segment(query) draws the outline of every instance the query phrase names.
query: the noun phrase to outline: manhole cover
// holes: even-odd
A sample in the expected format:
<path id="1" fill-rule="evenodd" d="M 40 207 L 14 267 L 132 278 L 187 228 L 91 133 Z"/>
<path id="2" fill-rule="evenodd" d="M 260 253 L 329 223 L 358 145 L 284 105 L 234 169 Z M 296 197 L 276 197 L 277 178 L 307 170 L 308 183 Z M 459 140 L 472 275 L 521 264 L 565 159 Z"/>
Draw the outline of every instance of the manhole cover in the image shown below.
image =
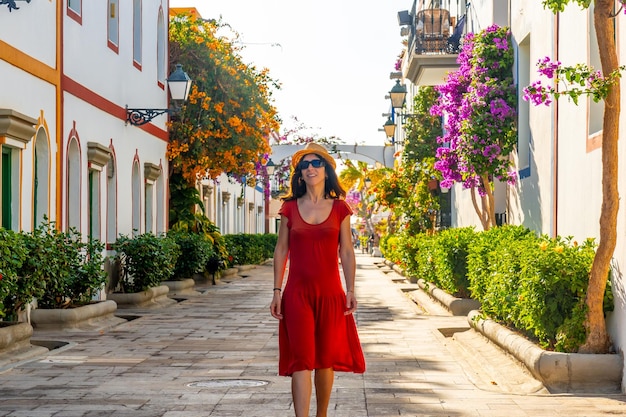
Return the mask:
<path id="1" fill-rule="evenodd" d="M 261 380 L 235 379 L 217 379 L 215 380 L 201 381 L 188 384 L 189 387 L 212 388 L 239 387 L 257 387 L 266 385 L 270 382 Z"/>

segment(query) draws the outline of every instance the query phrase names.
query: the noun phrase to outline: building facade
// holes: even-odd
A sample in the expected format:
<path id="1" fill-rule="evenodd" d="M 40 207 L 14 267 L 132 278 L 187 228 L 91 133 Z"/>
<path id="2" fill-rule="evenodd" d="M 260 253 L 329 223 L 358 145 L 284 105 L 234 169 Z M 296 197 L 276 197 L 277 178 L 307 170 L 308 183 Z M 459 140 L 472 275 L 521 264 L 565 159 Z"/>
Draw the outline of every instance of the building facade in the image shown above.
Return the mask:
<path id="1" fill-rule="evenodd" d="M 577 105 L 564 97 L 548 106 L 534 106 L 523 100 L 523 89 L 539 78 L 536 63 L 546 56 L 565 65 L 586 64 L 600 70 L 600 54 L 596 39 L 593 17 L 593 1 L 589 9 L 583 10 L 575 3 L 556 15 L 543 8 L 541 1 L 510 0 L 504 1 L 460 3 L 453 1 L 416 0 L 410 9 L 398 14 L 400 26 L 409 28 L 402 32 L 407 38 L 408 48 L 402 61 L 402 77 L 410 96 L 418 86 L 443 84 L 447 72 L 457 70 L 455 63 L 458 52 L 437 45 L 432 39 L 444 39 L 444 46 L 454 33 L 459 21 L 463 21 L 462 33 L 476 33 L 494 24 L 510 27 L 515 51 L 514 77 L 518 93 L 518 147 L 513 157 L 519 180 L 515 186 L 497 183 L 495 192 L 496 210 L 505 223 L 523 225 L 539 233 L 554 236 L 571 236 L 580 243 L 588 238 L 599 240 L 602 196 L 602 129 L 604 105 L 582 96 Z M 618 238 L 611 274 L 615 306 L 607 321 L 611 339 L 617 351 L 623 352 L 626 347 L 626 291 L 622 271 L 626 264 L 626 218 L 623 205 L 618 214 Z M 472 204 L 470 191 L 457 184 L 451 189 L 451 227 L 475 226 L 480 230 L 481 224 Z M 616 2 L 614 20 L 618 57 L 626 56 L 626 33 L 623 28 L 625 18 L 623 12 L 619 13 L 620 3 Z M 431 32 L 420 41 L 414 39 L 427 31 L 426 27 L 419 29 L 418 15 L 425 10 L 428 16 L 437 16 L 430 20 Z M 451 18 L 443 24 L 437 24 L 439 14 L 431 11 L 444 8 Z M 626 149 L 622 137 L 619 143 L 619 159 L 626 157 Z M 619 195 L 626 194 L 626 181 L 619 181 Z M 622 165 L 618 175 L 622 180 L 624 169 Z M 625 118 L 623 110 L 619 122 L 624 124 Z M 622 102 L 625 93 L 622 81 Z M 434 44 L 436 50 L 427 50 Z M 626 379 L 621 386 L 626 387 Z"/>
<path id="2" fill-rule="evenodd" d="M 127 123 L 127 108 L 168 108 L 167 1 L 118 1 L 87 2 L 80 0 L 54 0 L 19 4 L 19 10 L 0 9 L 0 70 L 5 80 L 0 98 L 0 142 L 2 149 L 2 226 L 15 230 L 30 231 L 47 218 L 63 231 L 73 227 L 84 235 L 112 244 L 120 234 L 152 232 L 157 233 L 166 231 L 167 171 L 166 147 L 168 138 L 165 114 L 140 127 Z"/>

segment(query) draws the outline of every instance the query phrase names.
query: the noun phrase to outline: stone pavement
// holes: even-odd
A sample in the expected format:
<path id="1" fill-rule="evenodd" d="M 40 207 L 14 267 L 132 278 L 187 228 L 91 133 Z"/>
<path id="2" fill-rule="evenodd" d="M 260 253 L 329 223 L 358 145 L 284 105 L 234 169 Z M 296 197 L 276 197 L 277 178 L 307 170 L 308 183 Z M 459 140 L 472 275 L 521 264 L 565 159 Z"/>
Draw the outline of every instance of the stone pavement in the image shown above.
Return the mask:
<path id="1" fill-rule="evenodd" d="M 248 417 L 293 416 L 289 378 L 277 376 L 277 322 L 268 314 L 273 287 L 271 266 L 259 266 L 232 280 L 203 288 L 174 305 L 153 309 L 119 310 L 119 315 L 131 320 L 110 329 L 82 332 L 35 332 L 33 339 L 68 343 L 43 356 L 0 370 L 0 416 L 44 417 L 131 416 L 167 417 L 242 416 Z M 380 263 L 381 259 L 357 254 L 357 297 L 360 303 L 356 317 L 368 368 L 364 375 L 337 373 L 328 416 L 336 417 L 393 416 L 521 416 L 544 417 L 626 415 L 626 395 L 551 395 L 517 363 L 469 328 L 466 317 L 453 317 L 426 296 L 418 297 L 419 306 L 408 298 L 405 291 L 415 290 L 398 275 Z"/>

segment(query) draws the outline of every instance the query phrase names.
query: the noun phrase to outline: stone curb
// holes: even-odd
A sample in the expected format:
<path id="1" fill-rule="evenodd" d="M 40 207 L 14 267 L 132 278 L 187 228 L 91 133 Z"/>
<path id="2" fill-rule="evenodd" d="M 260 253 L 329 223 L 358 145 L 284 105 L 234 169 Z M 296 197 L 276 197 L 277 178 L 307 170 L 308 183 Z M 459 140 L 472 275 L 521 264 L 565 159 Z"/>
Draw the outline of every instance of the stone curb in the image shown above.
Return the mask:
<path id="1" fill-rule="evenodd" d="M 236 268 L 238 272 L 242 272 L 257 268 L 257 265 L 253 265 L 251 264 L 249 265 L 238 265 L 234 268 Z"/>
<path id="2" fill-rule="evenodd" d="M 31 315 L 31 321 L 37 330 L 59 330 L 78 329 L 92 326 L 95 322 L 114 321 L 118 324 L 125 321 L 114 317 L 117 307 L 117 303 L 112 300 L 107 300 L 75 308 L 59 309 L 44 309 L 40 308 L 32 310 Z"/>
<path id="3" fill-rule="evenodd" d="M 195 280 L 191 278 L 186 279 L 173 281 L 163 281 L 162 284 L 167 286 L 169 290 L 168 295 L 170 297 L 181 295 L 197 295 L 201 293 L 195 290 L 194 288 L 196 284 Z"/>
<path id="4" fill-rule="evenodd" d="M 176 303 L 176 301 L 168 298 L 169 288 L 167 285 L 160 285 L 160 286 L 148 288 L 147 290 L 139 293 L 112 293 L 107 295 L 107 298 L 116 302 L 119 308 L 128 308 L 154 306 L 163 306 Z"/>
<path id="5" fill-rule="evenodd" d="M 221 272 L 221 278 L 224 278 L 233 275 L 237 275 L 237 274 L 239 271 L 237 267 L 233 267 L 231 268 L 226 269 L 222 271 Z"/>
<path id="6" fill-rule="evenodd" d="M 424 280 L 406 276 L 405 271 L 397 265 L 385 259 L 384 263 L 394 271 L 410 280 L 410 282 L 416 282 L 421 289 L 447 308 L 454 316 L 467 316 L 469 312 L 480 308 L 480 302 L 473 299 L 466 299 L 455 297 L 437 287 L 432 283 L 428 283 Z"/>
<path id="7" fill-rule="evenodd" d="M 33 329 L 31 325 L 27 323 L 16 323 L 11 325 L 0 327 L 0 352 L 7 350 L 11 350 L 18 347 L 25 342 L 28 343 L 33 332 Z"/>
<path id="8" fill-rule="evenodd" d="M 545 351 L 523 337 L 490 319 L 483 319 L 479 311 L 473 310 L 468 316 L 469 325 L 508 352 L 525 365 L 535 378 L 539 379 L 553 393 L 590 392 L 619 393 L 622 379 L 623 358 L 621 354 L 589 354 L 565 353 Z"/>
<path id="9" fill-rule="evenodd" d="M 48 352 L 48 349 L 42 346 L 32 345 L 30 341 L 33 332 L 33 328 L 29 323 L 22 322 L 9 325 L 11 326 L 0 327 L 0 372 L 4 371 L 5 367 L 23 361 L 38 357 Z"/>
<path id="10" fill-rule="evenodd" d="M 432 283 L 427 283 L 424 279 L 419 279 L 417 282 L 418 286 L 425 292 L 442 304 L 455 316 L 467 316 L 472 311 L 480 308 L 480 302 L 473 299 L 466 299 L 455 297 L 437 287 Z"/>

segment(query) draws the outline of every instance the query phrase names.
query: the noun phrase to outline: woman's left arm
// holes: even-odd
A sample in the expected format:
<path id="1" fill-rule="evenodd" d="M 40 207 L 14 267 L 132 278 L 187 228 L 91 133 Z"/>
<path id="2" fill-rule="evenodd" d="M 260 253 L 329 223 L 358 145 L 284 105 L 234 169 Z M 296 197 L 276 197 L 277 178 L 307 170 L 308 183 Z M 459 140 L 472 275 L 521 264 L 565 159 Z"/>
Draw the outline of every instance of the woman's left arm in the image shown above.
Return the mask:
<path id="1" fill-rule="evenodd" d="M 340 257 L 346 285 L 346 298 L 347 302 L 346 307 L 347 309 L 345 313 L 347 315 L 352 314 L 357 308 L 357 303 L 355 295 L 355 280 L 356 264 L 354 250 L 352 243 L 352 236 L 350 224 L 350 216 L 346 216 L 341 223 L 339 241 L 339 255 Z"/>

